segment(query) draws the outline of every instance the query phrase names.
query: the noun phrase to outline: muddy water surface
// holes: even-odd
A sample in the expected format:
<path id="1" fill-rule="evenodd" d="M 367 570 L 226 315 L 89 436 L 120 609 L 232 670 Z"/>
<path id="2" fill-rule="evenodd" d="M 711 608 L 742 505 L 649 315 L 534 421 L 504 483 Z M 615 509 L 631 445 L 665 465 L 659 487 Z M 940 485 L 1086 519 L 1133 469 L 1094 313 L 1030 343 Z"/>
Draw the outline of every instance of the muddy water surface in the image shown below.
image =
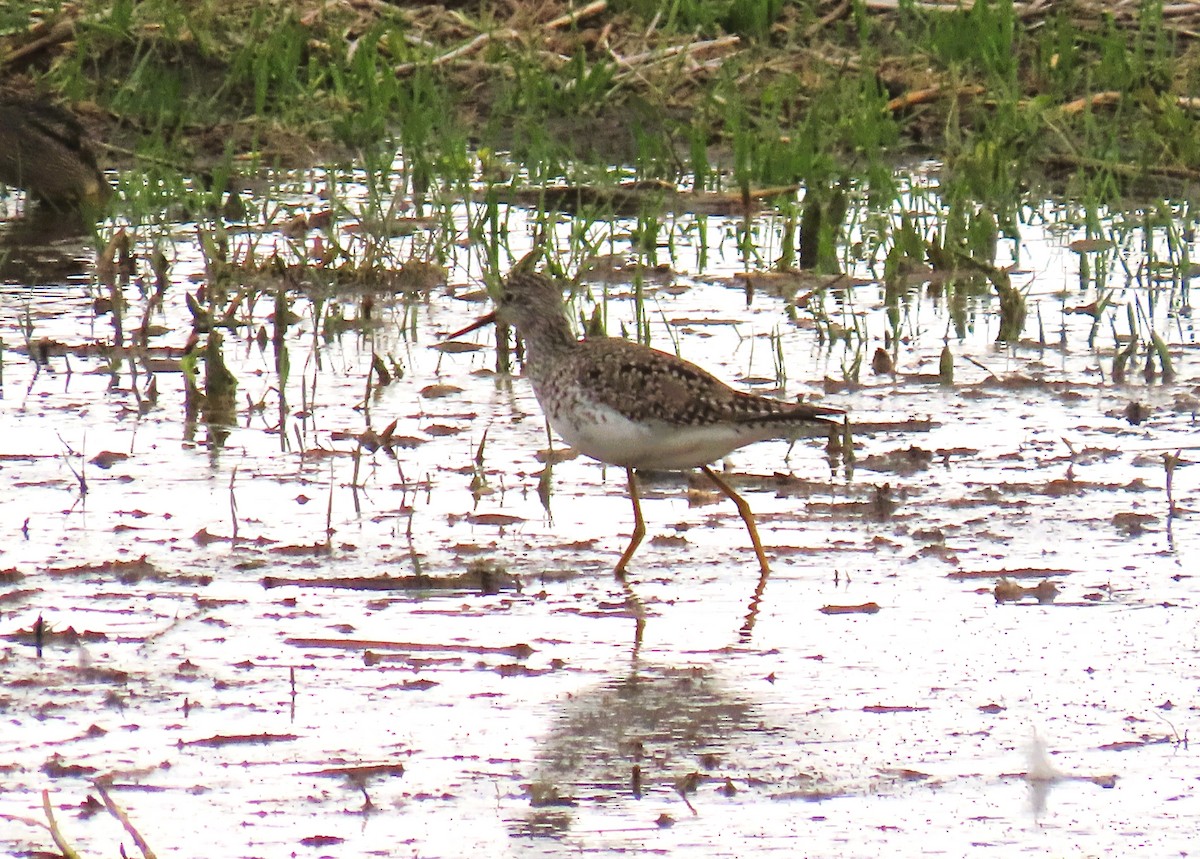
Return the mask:
<path id="1" fill-rule="evenodd" d="M 625 589 L 610 575 L 632 525 L 623 472 L 549 447 L 543 417 L 525 379 L 497 376 L 490 334 L 464 352 L 437 345 L 484 310 L 478 251 L 466 239 L 473 206 L 451 210 L 462 236 L 442 279 L 373 295 L 372 325 L 330 329 L 331 301 L 350 320 L 362 313 L 363 289 L 314 275 L 292 289 L 286 381 L 272 340 L 275 281 L 249 293 L 224 355 L 239 384 L 236 427 L 187 423 L 179 358 L 193 325 L 183 297 L 206 281 L 192 223 L 138 231 L 138 276 L 123 286 L 123 336 L 139 324 L 154 288 L 149 255 L 155 240 L 171 262 L 166 302 L 152 312 L 155 385 L 102 355 L 117 330 L 87 244 L 79 237 L 49 242 L 0 288 L 3 388 L 0 404 L 0 815 L 0 851 L 18 856 L 53 849 L 41 792 L 48 794 L 61 834 L 84 856 L 137 852 L 132 834 L 98 802 L 97 780 L 158 856 L 404 856 L 637 854 L 838 856 L 1188 854 L 1200 823 L 1199 770 L 1187 741 L 1200 703 L 1195 469 L 1196 349 L 1185 278 L 1151 282 L 1131 275 L 1164 238 L 1116 227 L 1113 247 L 1079 254 L 1067 205 L 1047 201 L 998 253 L 1030 303 L 1023 342 L 996 346 L 997 301 L 985 291 L 956 305 L 918 275 L 889 322 L 883 286 L 865 263 L 825 294 L 822 318 L 803 300 L 811 281 L 739 278 L 738 219 L 683 217 L 666 223 L 658 261 L 670 267 L 643 287 L 652 342 L 756 390 L 779 390 L 846 407 L 859 425 L 853 464 L 817 439 L 757 444 L 732 456 L 728 474 L 754 508 L 774 572 L 763 581 L 733 506 L 687 475 L 646 475 L 642 491 L 650 535 L 633 562 L 629 585 L 649 617 L 638 648 Z M 1111 379 L 1130 304 L 1170 347 L 1175 378 L 1146 380 L 1141 350 L 1123 385 Z M 611 332 L 636 328 L 633 275 L 610 272 L 585 283 L 574 307 L 588 316 L 599 303 Z M 322 208 L 316 181 L 290 176 L 273 193 L 307 213 Z M 231 236 L 235 248 L 295 247 L 270 226 Z M 896 372 L 872 373 L 869 358 L 892 330 Z M 781 226 L 767 213 L 752 223 L 767 260 Z M 373 353 L 400 376 L 366 394 Z M 514 257 L 531 244 L 522 211 L 508 218 Z M 1112 291 L 1092 348 L 1086 306 Z M 359 442 L 396 420 L 391 450 Z M 624 254 L 632 224 L 616 221 L 608 248 Z M 937 378 L 945 344 L 954 355 L 954 383 Z M 420 247 L 420 235 L 392 243 L 399 260 Z M 1183 458 L 1173 472 L 1170 510 L 1164 453 Z M 861 334 L 828 346 L 829 324 Z M 856 356 L 862 363 L 858 385 L 845 382 Z"/>

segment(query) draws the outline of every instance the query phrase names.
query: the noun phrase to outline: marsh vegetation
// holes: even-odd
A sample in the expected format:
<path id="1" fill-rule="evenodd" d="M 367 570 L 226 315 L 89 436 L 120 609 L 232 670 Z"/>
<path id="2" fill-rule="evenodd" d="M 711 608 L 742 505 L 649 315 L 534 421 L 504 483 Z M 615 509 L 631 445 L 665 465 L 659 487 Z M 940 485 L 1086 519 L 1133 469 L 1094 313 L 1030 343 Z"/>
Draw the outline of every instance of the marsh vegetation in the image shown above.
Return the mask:
<path id="1" fill-rule="evenodd" d="M 1189 851 L 1195 827 L 1180 802 L 1195 790 L 1187 738 L 1196 702 L 1194 434 L 1200 391 L 1189 285 L 1196 273 L 1198 4 L 632 2 L 579 4 L 143 3 L 7 4 L 0 12 L 0 73 L 5 90 L 69 107 L 115 190 L 96 217 L 46 210 L 15 188 L 0 198 L 0 612 L 0 841 L 5 851 L 238 855 L 579 853 L 679 850 L 706 857 L 806 850 L 813 855 L 1080 853 Z M 639 648 L 623 587 L 610 576 L 631 527 L 623 473 L 580 458 L 548 434 L 511 337 L 444 340 L 488 308 L 500 276 L 531 251 L 564 285 L 577 331 L 628 337 L 699 363 L 741 388 L 848 408 L 857 429 L 837 454 L 812 441 L 761 443 L 734 456 L 726 476 L 753 504 L 773 573 L 761 582 L 738 515 L 687 474 L 644 475 L 648 538 L 628 573 L 648 618 Z"/>

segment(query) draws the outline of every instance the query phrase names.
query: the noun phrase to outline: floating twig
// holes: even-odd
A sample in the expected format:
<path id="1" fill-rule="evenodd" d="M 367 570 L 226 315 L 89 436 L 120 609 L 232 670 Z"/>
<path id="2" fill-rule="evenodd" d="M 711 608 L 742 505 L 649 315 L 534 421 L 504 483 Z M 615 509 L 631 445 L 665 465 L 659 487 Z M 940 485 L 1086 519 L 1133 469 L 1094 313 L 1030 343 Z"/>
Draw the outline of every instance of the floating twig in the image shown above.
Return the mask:
<path id="1" fill-rule="evenodd" d="M 396 75 L 406 74 L 420 67 L 428 66 L 435 67 L 448 63 L 479 50 L 494 38 L 512 39 L 518 36 L 517 30 L 505 29 L 482 33 L 464 44 L 424 62 L 416 62 L 404 63 L 397 66 L 393 70 Z"/>
<path id="2" fill-rule="evenodd" d="M 607 0 L 597 0 L 587 5 L 564 14 L 546 23 L 545 29 L 550 30 L 574 24 L 583 19 L 598 14 L 607 8 Z"/>
<path id="3" fill-rule="evenodd" d="M 974 85 L 966 85 L 951 89 L 939 85 L 931 87 L 910 91 L 889 101 L 886 107 L 888 111 L 894 113 L 915 106 L 951 97 L 970 97 L 982 94 L 985 90 L 982 86 Z"/>

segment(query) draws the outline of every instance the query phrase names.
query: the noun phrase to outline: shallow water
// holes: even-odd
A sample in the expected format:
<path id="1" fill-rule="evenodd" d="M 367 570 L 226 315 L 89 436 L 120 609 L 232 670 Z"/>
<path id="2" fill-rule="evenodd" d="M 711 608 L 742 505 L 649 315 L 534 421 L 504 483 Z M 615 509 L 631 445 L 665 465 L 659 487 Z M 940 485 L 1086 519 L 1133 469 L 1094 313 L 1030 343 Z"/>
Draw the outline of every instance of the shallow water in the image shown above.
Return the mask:
<path id="1" fill-rule="evenodd" d="M 496 377 L 489 334 L 478 351 L 444 352 L 436 344 L 482 312 L 479 252 L 464 237 L 479 208 L 459 203 L 450 213 L 463 237 L 442 284 L 374 298 L 375 326 L 324 338 L 315 301 L 335 297 L 352 317 L 362 292 L 301 283 L 285 340 L 291 369 L 281 406 L 275 351 L 254 338 L 276 307 L 270 283 L 250 299 L 253 323 L 226 335 L 226 359 L 239 381 L 238 425 L 227 434 L 185 424 L 181 373 L 156 371 L 157 402 L 138 402 L 126 362 L 115 375 L 86 344 L 115 338 L 84 239 L 57 239 L 0 292 L 0 336 L 5 344 L 0 412 L 0 522 L 8 535 L 0 547 L 0 716 L 0 849 L 15 856 L 52 848 L 40 792 L 48 789 L 61 832 L 85 856 L 137 850 L 116 818 L 85 803 L 99 778 L 158 855 L 556 855 L 670 852 L 719 857 L 771 852 L 811 856 L 1189 853 L 1200 816 L 1188 736 L 1198 703 L 1195 472 L 1196 347 L 1186 283 L 1126 279 L 1165 238 L 1118 226 L 1104 283 L 1116 303 L 1089 349 L 1090 316 L 1070 311 L 1098 298 L 1096 282 L 1081 285 L 1071 206 L 1053 199 L 1029 210 L 1019 243 L 1002 243 L 998 260 L 1030 295 L 1024 342 L 997 347 L 995 298 L 973 298 L 957 309 L 915 280 L 903 304 L 897 374 L 874 375 L 866 365 L 888 328 L 882 285 L 865 265 L 825 300 L 831 319 L 867 332 L 860 384 L 841 384 L 854 348 L 821 344 L 812 313 L 802 306 L 791 323 L 777 289 L 742 287 L 737 218 L 680 216 L 666 223 L 659 256 L 677 275 L 645 285 L 652 341 L 741 384 L 777 385 L 772 334 L 780 336 L 788 397 L 821 395 L 860 422 L 853 467 L 826 454 L 822 440 L 759 443 L 730 457 L 730 476 L 754 508 L 774 571 L 763 584 L 737 511 L 696 478 L 648 475 L 642 485 L 649 536 L 631 565 L 630 587 L 649 615 L 640 648 L 622 585 L 610 575 L 632 525 L 623 472 L 578 457 L 555 462 L 547 502 L 538 495 L 546 427 L 526 381 Z M 183 298 L 205 279 L 191 223 L 139 232 L 143 256 L 156 237 L 172 264 L 155 356 L 178 358 L 192 326 Z M 1131 301 L 1171 347 L 1176 378 L 1163 380 L 1112 382 L 1113 341 Z M 610 331 L 635 328 L 634 287 L 619 276 L 590 283 L 578 309 L 602 302 Z M 273 196 L 308 212 L 322 207 L 316 177 L 281 177 Z M 146 262 L 124 291 L 126 330 L 142 318 L 153 279 Z M 329 584 L 377 575 L 434 577 L 419 589 L 365 590 Z M 363 452 L 356 436 L 394 421 L 409 447 Z M 372 353 L 393 358 L 404 376 L 364 399 Z M 998 578 L 1031 588 L 1051 579 L 1054 599 L 996 600 Z M 271 228 L 231 236 L 235 247 L 287 248 L 288 240 Z M 907 207 L 936 206 L 936 174 L 916 173 Z M 766 213 L 753 222 L 765 259 L 778 252 L 779 220 Z M 507 213 L 513 257 L 529 249 L 528 212 Z M 60 345 L 40 367 L 25 354 L 25 328 Z M 1163 453 L 1183 450 L 1169 513 Z M 956 358 L 953 386 L 935 378 L 946 337 Z M 447 581 L 486 563 L 492 588 Z M 629 222 L 613 221 L 607 247 L 624 254 Z M 421 234 L 390 243 L 398 259 L 420 248 Z M 41 615 L 48 631 L 39 655 L 30 632 Z M 1146 406 L 1140 424 L 1126 417 L 1131 402 Z M 16 219 L 0 225 L 0 243 L 21 227 Z M 362 198 L 350 176 L 339 197 Z M 875 603 L 878 612 L 823 611 Z"/>

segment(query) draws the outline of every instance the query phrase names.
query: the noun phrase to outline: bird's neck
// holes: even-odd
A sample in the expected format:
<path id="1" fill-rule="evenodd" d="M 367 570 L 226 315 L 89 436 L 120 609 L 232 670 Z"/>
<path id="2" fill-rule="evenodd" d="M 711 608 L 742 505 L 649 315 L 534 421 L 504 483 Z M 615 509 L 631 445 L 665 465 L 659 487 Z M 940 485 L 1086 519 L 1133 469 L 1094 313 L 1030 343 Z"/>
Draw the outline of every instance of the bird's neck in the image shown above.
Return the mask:
<path id="1" fill-rule="evenodd" d="M 539 315 L 535 318 L 518 320 L 517 329 L 525 344 L 525 357 L 526 369 L 531 375 L 539 376 L 543 368 L 553 365 L 564 356 L 579 348 L 579 343 L 564 312 L 558 312 L 553 314 Z"/>

